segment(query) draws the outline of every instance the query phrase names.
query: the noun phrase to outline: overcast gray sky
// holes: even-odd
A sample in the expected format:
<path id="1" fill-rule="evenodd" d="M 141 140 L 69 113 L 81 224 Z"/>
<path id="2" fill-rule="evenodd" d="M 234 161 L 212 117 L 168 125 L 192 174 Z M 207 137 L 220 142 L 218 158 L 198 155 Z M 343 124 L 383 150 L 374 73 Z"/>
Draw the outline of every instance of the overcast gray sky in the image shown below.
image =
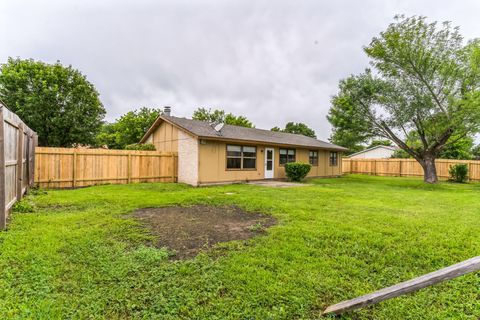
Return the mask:
<path id="1" fill-rule="evenodd" d="M 225 109 L 226 111 L 247 116 L 259 128 L 282 126 L 288 121 L 304 122 L 315 129 L 319 138 L 328 139 L 330 127 L 326 119 L 331 97 L 336 93 L 339 80 L 353 73 L 361 72 L 369 64 L 361 48 L 392 22 L 394 14 L 424 15 L 433 20 L 449 20 L 459 26 L 466 39 L 480 36 L 480 0 L 452 1 L 382 1 L 378 0 L 348 1 L 250 1 L 246 0 L 230 1 L 175 1 L 45 0 L 0 0 L 0 63 L 5 62 L 8 57 L 31 58 L 48 62 L 60 61 L 81 70 L 96 87 L 107 110 L 107 120 L 113 120 L 128 111 L 143 106 L 153 107 L 172 106 L 173 115 L 190 117 L 194 109 L 200 106 Z"/>

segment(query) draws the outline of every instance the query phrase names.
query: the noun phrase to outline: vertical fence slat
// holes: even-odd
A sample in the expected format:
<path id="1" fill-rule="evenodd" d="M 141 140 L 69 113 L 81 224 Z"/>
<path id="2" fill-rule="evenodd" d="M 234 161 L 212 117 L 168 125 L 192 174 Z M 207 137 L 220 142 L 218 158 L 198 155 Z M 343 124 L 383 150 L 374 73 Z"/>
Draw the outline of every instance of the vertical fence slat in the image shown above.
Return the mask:
<path id="1" fill-rule="evenodd" d="M 5 158 L 5 150 L 4 145 L 5 147 L 4 118 L 4 107 L 0 107 L 0 230 L 6 229 L 6 220 L 7 216 L 6 207 L 6 199 L 5 178 L 5 171 L 6 167 Z"/>
<path id="2" fill-rule="evenodd" d="M 23 170 L 23 163 L 24 133 L 24 129 L 22 124 L 18 124 L 18 129 L 17 153 L 16 178 L 16 193 L 17 201 L 21 200 L 22 196 L 22 192 Z"/>
<path id="3" fill-rule="evenodd" d="M 132 155 L 129 153 L 127 157 L 127 183 L 129 184 L 131 183 L 132 169 Z"/>
<path id="4" fill-rule="evenodd" d="M 77 158 L 77 154 L 76 149 L 73 150 L 72 161 L 72 187 L 75 188 L 76 186 L 76 174 Z"/>

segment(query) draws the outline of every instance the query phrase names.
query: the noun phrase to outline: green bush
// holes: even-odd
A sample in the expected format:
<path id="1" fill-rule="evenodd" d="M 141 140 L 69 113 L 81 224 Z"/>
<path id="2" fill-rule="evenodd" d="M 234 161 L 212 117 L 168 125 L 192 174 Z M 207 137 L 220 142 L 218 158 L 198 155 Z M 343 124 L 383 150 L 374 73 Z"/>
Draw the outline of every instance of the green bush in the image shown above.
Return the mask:
<path id="1" fill-rule="evenodd" d="M 468 179 L 468 168 L 467 164 L 457 164 L 450 166 L 449 170 L 450 180 L 456 182 L 462 183 L 467 181 Z"/>
<path id="2" fill-rule="evenodd" d="M 311 168 L 310 164 L 296 162 L 293 162 L 285 164 L 285 169 L 287 177 L 292 181 L 301 181 L 306 177 L 309 172 Z"/>
<path id="3" fill-rule="evenodd" d="M 136 144 L 131 144 L 126 146 L 125 149 L 128 150 L 138 150 L 151 151 L 155 151 L 156 149 L 154 145 L 150 143 L 143 144 L 135 143 Z"/>

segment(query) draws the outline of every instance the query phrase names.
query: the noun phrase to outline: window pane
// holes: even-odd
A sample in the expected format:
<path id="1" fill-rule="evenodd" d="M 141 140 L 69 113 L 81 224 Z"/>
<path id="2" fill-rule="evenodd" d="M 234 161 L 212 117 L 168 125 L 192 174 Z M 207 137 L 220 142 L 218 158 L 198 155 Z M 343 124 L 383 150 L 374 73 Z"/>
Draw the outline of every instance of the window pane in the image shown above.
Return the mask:
<path id="1" fill-rule="evenodd" d="M 294 154 L 292 155 L 289 154 L 288 156 L 288 160 L 286 161 L 291 162 L 295 162 L 295 155 Z"/>
<path id="2" fill-rule="evenodd" d="M 267 150 L 267 159 L 271 160 L 272 158 L 273 160 L 273 151 L 271 150 Z"/>
<path id="3" fill-rule="evenodd" d="M 288 149 L 288 154 L 289 156 L 293 155 L 294 157 L 295 153 L 295 150 L 293 149 Z"/>
<path id="4" fill-rule="evenodd" d="M 241 167 L 241 158 L 227 158 L 227 168 L 230 169 L 240 169 Z"/>
<path id="5" fill-rule="evenodd" d="M 241 147 L 239 146 L 227 145 L 227 156 L 235 156 L 240 157 L 241 155 Z"/>
<path id="6" fill-rule="evenodd" d="M 309 163 L 312 165 L 316 165 L 314 166 L 318 165 L 318 152 L 316 151 L 309 151 Z"/>
<path id="7" fill-rule="evenodd" d="M 256 166 L 256 159 L 243 158 L 243 168 L 246 169 L 254 169 Z"/>
<path id="8" fill-rule="evenodd" d="M 272 170 L 273 166 L 273 161 L 271 160 L 267 160 L 267 163 L 266 170 L 270 170 L 268 171 Z"/>
<path id="9" fill-rule="evenodd" d="M 338 154 L 335 152 L 331 152 L 330 155 L 330 165 L 333 166 L 337 166 L 337 162 Z"/>
<path id="10" fill-rule="evenodd" d="M 243 156 L 246 157 L 251 157 L 255 158 L 256 156 L 256 148 L 254 147 L 243 147 Z"/>
<path id="11" fill-rule="evenodd" d="M 279 151 L 280 155 L 286 155 L 287 154 L 287 150 L 285 149 L 280 149 Z"/>
<path id="12" fill-rule="evenodd" d="M 280 164 L 284 164 L 287 163 L 287 155 L 284 155 L 280 154 L 279 161 Z"/>

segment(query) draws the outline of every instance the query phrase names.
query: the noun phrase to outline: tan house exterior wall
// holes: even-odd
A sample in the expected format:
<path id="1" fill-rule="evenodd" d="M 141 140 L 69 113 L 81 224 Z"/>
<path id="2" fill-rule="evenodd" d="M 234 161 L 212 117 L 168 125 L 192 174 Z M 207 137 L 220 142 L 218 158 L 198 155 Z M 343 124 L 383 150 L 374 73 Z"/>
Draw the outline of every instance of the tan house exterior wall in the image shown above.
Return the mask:
<path id="1" fill-rule="evenodd" d="M 169 123 L 163 122 L 148 138 L 147 142 L 154 144 L 157 151 L 168 152 L 177 152 L 178 150 L 179 131 L 181 131 L 176 127 Z"/>
<path id="2" fill-rule="evenodd" d="M 229 143 L 218 141 L 206 140 L 199 144 L 199 184 L 206 184 L 222 182 L 232 182 L 258 180 L 264 179 L 264 162 L 265 148 L 268 147 L 274 148 L 274 178 L 279 179 L 286 178 L 284 166 L 279 164 L 279 149 L 283 147 L 273 146 L 259 145 L 244 143 Z M 226 148 L 227 144 L 257 146 L 257 162 L 255 170 L 236 170 L 226 169 Z M 318 150 L 319 159 L 317 166 L 313 166 L 307 177 L 319 177 L 338 176 L 342 174 L 341 165 L 341 153 L 338 153 L 338 162 L 337 166 L 329 166 L 329 159 L 330 151 L 324 150 Z M 284 148 L 292 148 L 296 150 L 296 162 L 309 163 L 309 150 L 317 150 L 315 149 L 308 149 L 289 147 Z"/>
<path id="3" fill-rule="evenodd" d="M 281 179 L 286 178 L 284 166 L 279 164 L 279 149 L 284 147 L 253 143 L 229 142 L 199 139 L 187 132 L 169 123 L 164 121 L 152 133 L 145 142 L 153 143 L 158 151 L 173 152 L 178 152 L 178 182 L 190 184 L 195 186 L 205 184 L 209 184 L 261 180 L 265 178 L 265 148 L 274 148 L 274 179 Z M 321 177 L 338 176 L 342 174 L 341 152 L 338 152 L 338 166 L 329 166 L 329 159 L 330 151 L 326 150 L 299 148 L 287 146 L 283 148 L 296 149 L 296 162 L 309 163 L 309 150 L 317 150 L 319 157 L 317 166 L 313 166 L 307 177 Z M 246 170 L 226 169 L 226 148 L 227 144 L 257 146 L 256 169 Z"/>
<path id="4" fill-rule="evenodd" d="M 226 168 L 226 147 L 227 143 L 208 140 L 207 141 L 203 140 L 203 143 L 199 143 L 199 183 L 204 184 L 222 182 L 229 182 L 264 179 L 264 154 L 262 146 L 257 146 L 257 158 L 256 169 L 248 170 L 234 170 Z M 255 144 L 244 144 L 243 145 L 256 146 Z"/>
<path id="5" fill-rule="evenodd" d="M 318 165 L 314 166 L 312 165 L 311 169 L 307 177 L 321 177 L 338 176 L 342 174 L 342 170 L 341 166 L 342 164 L 341 157 L 342 153 L 338 152 L 338 157 L 337 166 L 330 166 L 329 161 L 330 151 L 326 150 L 318 150 Z M 275 178 L 280 179 L 286 178 L 285 170 L 284 165 L 280 166 L 278 161 L 279 157 L 279 151 L 280 147 L 275 147 L 275 160 L 276 164 L 275 169 Z M 298 162 L 309 163 L 309 151 L 314 149 L 293 148 L 296 149 L 296 161 Z M 291 148 L 293 147 L 284 147 L 287 148 Z"/>
<path id="6" fill-rule="evenodd" d="M 198 174 L 199 154 L 198 139 L 185 132 L 178 130 L 178 138 L 182 142 L 178 144 L 178 182 L 198 186 Z"/>

